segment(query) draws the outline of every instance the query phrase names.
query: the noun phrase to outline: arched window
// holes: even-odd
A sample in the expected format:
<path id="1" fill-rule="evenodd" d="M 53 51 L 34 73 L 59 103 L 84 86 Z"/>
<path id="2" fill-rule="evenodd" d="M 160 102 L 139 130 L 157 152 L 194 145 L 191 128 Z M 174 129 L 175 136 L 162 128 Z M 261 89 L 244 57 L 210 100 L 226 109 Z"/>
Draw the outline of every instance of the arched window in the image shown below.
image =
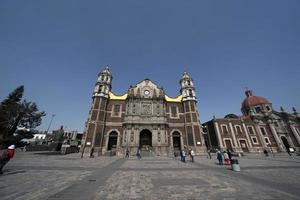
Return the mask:
<path id="1" fill-rule="evenodd" d="M 192 97 L 193 95 L 192 89 L 189 89 L 189 96 Z"/>

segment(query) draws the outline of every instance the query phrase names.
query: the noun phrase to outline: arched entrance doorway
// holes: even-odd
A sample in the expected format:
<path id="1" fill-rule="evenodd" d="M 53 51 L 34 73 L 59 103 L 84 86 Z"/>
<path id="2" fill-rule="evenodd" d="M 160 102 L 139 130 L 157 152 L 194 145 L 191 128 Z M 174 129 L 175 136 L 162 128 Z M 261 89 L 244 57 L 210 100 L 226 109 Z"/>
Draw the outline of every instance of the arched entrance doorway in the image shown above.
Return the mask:
<path id="1" fill-rule="evenodd" d="M 150 131 L 146 129 L 145 129 L 141 131 L 140 134 L 140 140 L 139 147 L 143 150 L 148 150 L 151 146 L 152 148 L 152 135 L 151 131 Z"/>
<path id="2" fill-rule="evenodd" d="M 179 153 L 180 153 L 181 149 L 181 142 L 180 133 L 176 131 L 176 132 L 173 133 L 173 139 L 172 137 L 173 141 L 173 146 L 174 152 Z"/>
<path id="3" fill-rule="evenodd" d="M 118 133 L 116 131 L 112 131 L 109 135 L 108 143 L 107 148 L 108 151 L 115 149 L 116 149 L 117 145 Z"/>
<path id="4" fill-rule="evenodd" d="M 287 151 L 289 150 L 290 146 L 288 141 L 286 137 L 282 136 L 281 135 L 281 139 Z"/>
<path id="5" fill-rule="evenodd" d="M 239 140 L 240 144 L 241 147 L 243 152 L 249 152 L 247 145 L 246 140 Z"/>

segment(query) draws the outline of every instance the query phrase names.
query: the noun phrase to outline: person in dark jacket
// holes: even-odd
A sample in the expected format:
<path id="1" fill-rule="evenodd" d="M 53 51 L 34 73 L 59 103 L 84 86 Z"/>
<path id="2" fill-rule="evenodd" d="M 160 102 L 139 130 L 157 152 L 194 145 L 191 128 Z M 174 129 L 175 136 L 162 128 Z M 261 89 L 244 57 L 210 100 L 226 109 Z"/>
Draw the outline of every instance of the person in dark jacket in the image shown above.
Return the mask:
<path id="1" fill-rule="evenodd" d="M 5 165 L 9 162 L 9 160 L 13 158 L 15 154 L 15 145 L 12 145 L 8 147 L 8 149 L 3 152 L 0 156 L 0 174 L 3 174 L 3 171 L 2 170 Z"/>
<path id="2" fill-rule="evenodd" d="M 231 163 L 232 158 L 232 154 L 230 150 L 227 150 L 227 153 L 230 161 Z"/>

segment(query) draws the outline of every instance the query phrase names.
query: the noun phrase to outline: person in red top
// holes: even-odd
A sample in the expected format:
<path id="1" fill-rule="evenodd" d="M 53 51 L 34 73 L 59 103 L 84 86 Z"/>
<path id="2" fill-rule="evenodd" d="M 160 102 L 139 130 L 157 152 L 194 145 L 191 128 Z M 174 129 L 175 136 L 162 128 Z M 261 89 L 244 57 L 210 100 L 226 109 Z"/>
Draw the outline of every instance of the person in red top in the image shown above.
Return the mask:
<path id="1" fill-rule="evenodd" d="M 0 174 L 3 174 L 2 170 L 5 165 L 9 162 L 9 160 L 13 158 L 15 154 L 15 145 L 10 145 L 12 146 L 9 146 L 7 150 L 3 152 L 0 156 Z"/>

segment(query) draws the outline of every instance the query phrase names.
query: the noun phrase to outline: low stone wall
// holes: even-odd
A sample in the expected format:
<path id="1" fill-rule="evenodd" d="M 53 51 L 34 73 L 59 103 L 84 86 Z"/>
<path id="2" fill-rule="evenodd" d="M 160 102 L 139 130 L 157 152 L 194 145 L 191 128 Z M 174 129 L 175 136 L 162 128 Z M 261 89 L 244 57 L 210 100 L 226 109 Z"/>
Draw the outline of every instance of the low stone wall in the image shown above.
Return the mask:
<path id="1" fill-rule="evenodd" d="M 50 151 L 51 149 L 51 147 L 47 145 L 34 145 L 30 146 L 26 146 L 24 150 L 27 151 Z"/>
<path id="2" fill-rule="evenodd" d="M 79 148 L 75 146 L 66 145 L 62 145 L 61 150 L 61 154 L 64 154 L 77 153 L 79 152 Z"/>

